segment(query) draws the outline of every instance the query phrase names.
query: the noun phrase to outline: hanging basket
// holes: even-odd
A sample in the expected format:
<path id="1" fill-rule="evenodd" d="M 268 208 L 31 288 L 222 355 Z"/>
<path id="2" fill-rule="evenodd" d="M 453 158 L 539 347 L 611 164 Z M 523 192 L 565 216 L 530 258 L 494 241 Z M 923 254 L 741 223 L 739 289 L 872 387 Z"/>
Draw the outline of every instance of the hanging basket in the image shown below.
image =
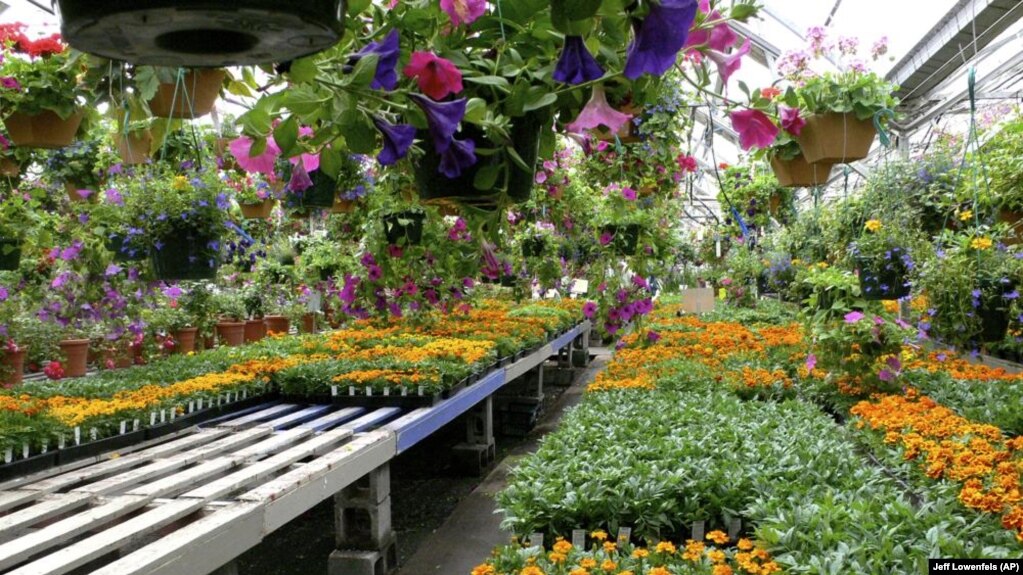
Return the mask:
<path id="1" fill-rule="evenodd" d="M 149 161 L 151 157 L 150 152 L 153 140 L 152 133 L 148 130 L 128 134 L 118 134 L 116 145 L 123 164 L 132 165 L 143 164 Z"/>
<path id="2" fill-rule="evenodd" d="M 350 213 L 354 212 L 356 204 L 355 200 L 345 200 L 335 197 L 334 202 L 331 208 L 331 213 Z"/>
<path id="3" fill-rule="evenodd" d="M 830 164 L 850 162 L 866 158 L 876 136 L 876 130 L 872 120 L 859 120 L 853 113 L 827 113 L 808 117 L 800 135 L 796 138 L 807 162 L 814 164 L 821 162 Z"/>
<path id="4" fill-rule="evenodd" d="M 73 141 L 83 118 L 82 112 L 76 112 L 64 119 L 50 110 L 45 110 L 37 114 L 30 115 L 19 112 L 13 112 L 3 121 L 11 141 L 17 147 L 52 149 L 57 149 L 70 145 Z"/>
<path id="5" fill-rule="evenodd" d="M 179 82 L 161 83 L 154 98 L 147 103 L 154 116 L 163 118 L 192 119 L 206 115 L 212 110 L 219 96 L 220 89 L 227 72 L 221 69 L 189 70 Z"/>
<path id="6" fill-rule="evenodd" d="M 780 185 L 784 187 L 814 187 L 824 185 L 828 182 L 834 164 L 824 161 L 814 164 L 808 163 L 805 157 L 801 154 L 790 160 L 785 160 L 778 157 L 771 158 L 771 166 Z"/>
<path id="7" fill-rule="evenodd" d="M 425 215 L 421 213 L 405 211 L 387 215 L 383 217 L 383 221 L 385 237 L 389 244 L 396 245 L 404 238 L 406 245 L 419 245 L 422 240 L 423 223 Z"/>
<path id="8" fill-rule="evenodd" d="M 117 234 L 112 234 L 105 241 L 105 248 L 112 253 L 114 261 L 125 262 L 129 262 L 140 261 L 146 259 L 148 255 L 146 249 L 131 242 L 127 238 Z"/>
<path id="9" fill-rule="evenodd" d="M 13 271 L 19 269 L 21 254 L 22 254 L 21 241 L 13 238 L 0 238 L 0 271 Z"/>
<path id="10" fill-rule="evenodd" d="M 476 176 L 484 169 L 496 169 L 504 160 L 505 154 L 477 155 L 477 163 L 463 170 L 459 178 L 449 178 L 439 172 L 441 157 L 433 148 L 432 140 L 426 132 L 421 132 L 424 153 L 415 166 L 415 178 L 420 199 L 428 204 L 440 200 L 452 200 L 483 208 L 496 205 L 499 199 L 498 189 L 503 185 L 504 170 L 500 170 L 494 189 L 480 190 L 475 187 Z M 509 132 L 516 151 L 525 164 L 534 168 L 528 171 L 523 170 L 517 163 L 509 161 L 507 166 L 508 176 L 507 196 L 512 202 L 519 203 L 529 200 L 534 185 L 535 169 L 541 135 L 550 118 L 549 110 L 544 109 L 531 112 L 514 120 Z M 476 144 L 477 149 L 502 147 L 486 139 L 480 129 L 470 124 L 464 124 L 460 138 L 471 138 Z"/>
<path id="11" fill-rule="evenodd" d="M 21 172 L 21 168 L 17 162 L 8 158 L 2 158 L 0 161 L 0 176 L 11 178 L 16 178 L 20 176 Z"/>
<path id="12" fill-rule="evenodd" d="M 907 279 L 908 272 L 906 263 L 902 258 L 903 248 L 892 248 L 892 257 L 881 262 L 871 259 L 858 259 L 859 279 L 862 299 L 870 301 L 891 300 L 899 299 L 909 295 L 911 288 Z"/>
<path id="13" fill-rule="evenodd" d="M 604 225 L 601 232 L 611 235 L 611 242 L 608 244 L 617 254 L 629 256 L 635 255 L 638 243 L 638 240 L 641 229 L 640 225 L 636 224 L 629 224 L 625 225 Z"/>
<path id="14" fill-rule="evenodd" d="M 543 253 L 546 243 L 546 239 L 543 237 L 530 237 L 523 240 L 521 247 L 523 257 L 540 257 Z"/>
<path id="15" fill-rule="evenodd" d="M 1001 208 L 997 215 L 997 221 L 1006 224 L 1011 228 L 1008 235 L 1002 239 L 1002 243 L 1009 245 L 1016 245 L 1023 242 L 1023 228 L 1021 228 L 1020 223 L 1023 219 L 1023 213 L 1005 208 Z"/>
<path id="16" fill-rule="evenodd" d="M 272 199 L 266 199 L 261 202 L 254 204 L 239 204 L 241 210 L 243 215 L 246 219 L 268 219 L 271 215 L 276 202 Z"/>
<path id="17" fill-rule="evenodd" d="M 332 47 L 343 37 L 346 7 L 345 0 L 308 0 L 285 2 L 278 0 L 237 0 L 230 2 L 212 2 L 207 0 L 57 0 L 64 39 L 78 50 L 132 63 L 170 66 L 220 67 L 288 61 Z"/>
<path id="18" fill-rule="evenodd" d="M 179 233 L 158 239 L 160 249 L 153 248 L 150 257 L 156 279 L 161 280 L 205 280 L 214 279 L 219 265 L 219 253 L 210 247 L 210 244 L 219 240 L 219 235 L 209 230 L 183 230 Z"/>
<path id="19" fill-rule="evenodd" d="M 592 132 L 598 140 L 610 142 L 618 141 L 624 144 L 642 142 L 638 129 L 631 119 L 620 127 L 617 133 L 613 133 L 605 127 L 601 126 Z M 620 112 L 631 116 L 634 118 L 641 117 L 643 113 L 643 108 L 631 104 L 622 107 Z"/>

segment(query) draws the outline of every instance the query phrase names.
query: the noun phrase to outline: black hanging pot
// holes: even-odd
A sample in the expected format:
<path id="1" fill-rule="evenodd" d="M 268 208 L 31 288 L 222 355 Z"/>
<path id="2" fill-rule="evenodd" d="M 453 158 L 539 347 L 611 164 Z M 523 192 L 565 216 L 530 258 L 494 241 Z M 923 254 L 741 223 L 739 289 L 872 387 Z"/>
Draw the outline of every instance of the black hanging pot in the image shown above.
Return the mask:
<path id="1" fill-rule="evenodd" d="M 477 153 L 477 163 L 463 170 L 458 178 L 449 178 L 438 171 L 442 157 L 435 151 L 429 133 L 422 130 L 419 134 L 424 152 L 415 167 L 415 177 L 420 199 L 425 201 L 445 199 L 456 200 L 485 209 L 486 205 L 496 205 L 499 198 L 498 190 L 503 184 L 504 170 L 500 171 L 494 187 L 488 190 L 480 190 L 475 187 L 475 179 L 482 169 L 500 166 L 506 154 L 498 153 L 486 156 Z M 508 198 L 517 204 L 529 200 L 534 183 L 536 161 L 538 156 L 540 137 L 550 118 L 549 110 L 544 109 L 527 113 L 523 116 L 511 119 L 513 123 L 509 130 L 514 148 L 525 164 L 535 168 L 527 172 L 513 161 L 508 161 Z M 485 138 L 483 132 L 475 125 L 464 123 L 458 139 L 472 138 L 478 148 L 501 148 Z"/>
<path id="2" fill-rule="evenodd" d="M 404 238 L 406 245 L 419 245 L 422 240 L 423 223 L 425 215 L 423 213 L 406 211 L 390 214 L 383 217 L 384 232 L 386 239 L 389 244 L 396 245 Z"/>
<path id="3" fill-rule="evenodd" d="M 889 257 L 882 260 L 866 259 L 861 259 L 857 261 L 859 269 L 859 280 L 862 298 L 869 301 L 888 300 L 900 299 L 910 294 L 910 286 L 907 279 L 908 271 L 907 266 L 903 257 L 905 253 L 902 248 L 891 248 Z"/>
<path id="4" fill-rule="evenodd" d="M 638 243 L 638 240 L 641 227 L 637 224 L 629 224 L 625 225 L 605 225 L 602 229 L 603 234 L 611 234 L 611 241 L 609 246 L 619 254 L 629 256 L 635 255 Z"/>
<path id="5" fill-rule="evenodd" d="M 299 192 L 289 192 L 286 199 L 286 207 L 291 209 L 304 210 L 316 208 L 332 208 L 338 187 L 336 180 L 319 170 L 308 173 L 313 186 Z"/>
<path id="6" fill-rule="evenodd" d="M 343 37 L 346 0 L 306 0 L 287 2 L 279 0 L 235 0 L 228 3 L 205 0 L 53 0 L 54 7 L 60 12 L 62 37 L 73 47 L 81 51 L 136 64 L 195 67 L 218 67 L 285 62 L 329 48 Z"/>
<path id="7" fill-rule="evenodd" d="M 1011 301 L 1003 297 L 1016 290 L 1016 282 L 1001 282 L 981 281 L 982 298 L 977 312 L 981 323 L 981 329 L 980 340 L 984 342 L 998 342 L 1004 340 L 1009 326 L 1010 320 L 1008 310 Z"/>
<path id="8" fill-rule="evenodd" d="M 13 271 L 18 269 L 22 252 L 20 240 L 11 238 L 0 238 L 0 271 Z"/>
<path id="9" fill-rule="evenodd" d="M 112 253 L 114 261 L 125 262 L 141 261 L 147 258 L 147 250 L 143 247 L 139 246 L 134 242 L 130 241 L 128 237 L 117 234 L 110 234 L 105 243 L 106 249 Z"/>
<path id="10" fill-rule="evenodd" d="M 218 246 L 220 236 L 210 230 L 201 230 L 187 229 L 158 239 L 150 253 L 150 258 L 156 279 L 161 280 L 214 280 L 220 264 Z"/>
<path id="11" fill-rule="evenodd" d="M 546 240 L 542 237 L 530 237 L 523 240 L 522 246 L 522 253 L 523 257 L 540 257 L 542 254 L 546 245 Z"/>

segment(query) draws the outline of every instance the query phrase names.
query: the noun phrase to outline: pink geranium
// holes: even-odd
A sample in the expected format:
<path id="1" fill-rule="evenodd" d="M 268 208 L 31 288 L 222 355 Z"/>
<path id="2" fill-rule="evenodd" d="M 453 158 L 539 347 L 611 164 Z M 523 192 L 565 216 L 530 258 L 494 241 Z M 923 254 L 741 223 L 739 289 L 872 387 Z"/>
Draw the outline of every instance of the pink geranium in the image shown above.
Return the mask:
<path id="1" fill-rule="evenodd" d="M 718 72 L 722 80 L 723 84 L 727 85 L 728 81 L 733 73 L 740 69 L 742 58 L 750 52 L 751 48 L 750 40 L 746 39 L 740 49 L 730 54 L 726 54 L 715 50 L 711 50 L 707 52 L 708 58 L 716 64 L 718 68 Z"/>
<path id="2" fill-rule="evenodd" d="M 448 15 L 451 20 L 452 25 L 457 26 L 470 24 L 484 14 L 486 10 L 486 0 L 440 0 L 440 6 Z"/>
<path id="3" fill-rule="evenodd" d="M 780 120 L 782 128 L 787 132 L 795 136 L 799 136 L 803 127 L 805 126 L 806 122 L 801 116 L 798 108 L 793 108 L 785 106 L 780 106 Z"/>

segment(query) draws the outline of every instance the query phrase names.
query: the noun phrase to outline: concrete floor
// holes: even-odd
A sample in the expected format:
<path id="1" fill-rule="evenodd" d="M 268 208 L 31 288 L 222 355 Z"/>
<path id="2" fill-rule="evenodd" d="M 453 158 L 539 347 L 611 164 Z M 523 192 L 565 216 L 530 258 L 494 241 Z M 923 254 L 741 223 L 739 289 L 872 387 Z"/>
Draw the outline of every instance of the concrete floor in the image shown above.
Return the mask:
<path id="1" fill-rule="evenodd" d="M 454 511 L 441 527 L 428 536 L 418 549 L 398 571 L 398 575 L 468 575 L 473 568 L 489 556 L 493 548 L 509 542 L 510 534 L 500 529 L 501 515 L 495 513 L 496 504 L 493 496 L 505 487 L 509 470 L 525 455 L 535 451 L 542 436 L 556 428 L 566 409 L 577 404 L 581 399 L 586 386 L 605 366 L 610 357 L 608 349 L 590 348 L 596 357 L 587 369 L 581 371 L 572 384 L 538 423 L 526 441 L 506 455 L 475 490 L 458 504 Z"/>

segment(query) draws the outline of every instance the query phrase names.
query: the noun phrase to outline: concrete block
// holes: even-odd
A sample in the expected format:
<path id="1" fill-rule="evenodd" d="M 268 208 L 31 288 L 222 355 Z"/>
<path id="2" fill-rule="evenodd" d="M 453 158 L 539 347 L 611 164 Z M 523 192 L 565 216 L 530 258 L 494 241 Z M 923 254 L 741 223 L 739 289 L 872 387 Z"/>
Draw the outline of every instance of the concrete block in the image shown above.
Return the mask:
<path id="1" fill-rule="evenodd" d="M 341 491 L 335 498 L 336 504 L 343 505 L 367 506 L 379 503 L 390 497 L 390 479 L 389 464 L 384 464 L 361 478 Z"/>
<path id="2" fill-rule="evenodd" d="M 340 549 L 351 549 L 378 550 L 384 548 L 393 537 L 391 518 L 391 501 L 389 497 L 382 502 L 370 505 L 359 505 L 348 502 L 339 505 L 335 498 L 336 547 Z"/>

